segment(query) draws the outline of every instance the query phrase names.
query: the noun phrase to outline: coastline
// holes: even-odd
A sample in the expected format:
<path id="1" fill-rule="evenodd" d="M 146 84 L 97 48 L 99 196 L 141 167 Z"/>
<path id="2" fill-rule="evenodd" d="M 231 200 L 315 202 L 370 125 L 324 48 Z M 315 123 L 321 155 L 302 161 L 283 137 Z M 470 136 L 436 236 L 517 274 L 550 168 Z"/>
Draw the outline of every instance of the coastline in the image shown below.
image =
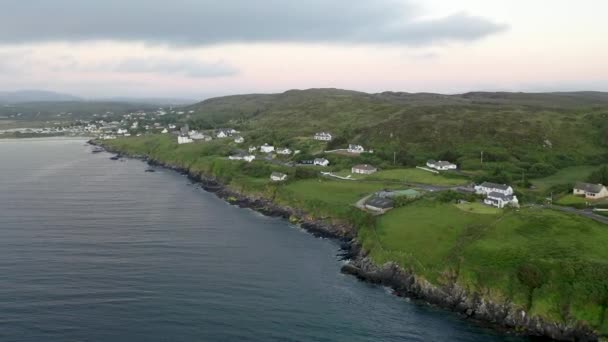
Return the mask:
<path id="1" fill-rule="evenodd" d="M 253 197 L 229 189 L 215 179 L 189 170 L 176 165 L 172 165 L 140 155 L 129 155 L 117 150 L 113 150 L 89 140 L 88 144 L 105 147 L 108 152 L 118 153 L 126 157 L 143 160 L 150 165 L 170 169 L 185 175 L 192 181 L 201 184 L 203 189 L 234 205 L 255 210 L 267 216 L 280 217 L 296 224 L 315 236 L 340 240 L 343 258 L 349 262 L 342 267 L 342 272 L 356 277 L 361 280 L 391 288 L 397 296 L 406 297 L 458 313 L 464 318 L 485 326 L 514 333 L 519 335 L 545 337 L 563 341 L 599 341 L 598 334 L 586 326 L 573 326 L 562 323 L 552 322 L 539 317 L 529 317 L 526 312 L 509 302 L 499 303 L 486 300 L 476 293 L 470 293 L 454 283 L 446 286 L 435 286 L 409 270 L 403 269 L 393 262 L 377 266 L 368 256 L 357 240 L 357 228 L 351 225 L 330 223 L 324 220 L 311 219 L 305 211 L 294 208 L 281 206 L 267 199 Z"/>

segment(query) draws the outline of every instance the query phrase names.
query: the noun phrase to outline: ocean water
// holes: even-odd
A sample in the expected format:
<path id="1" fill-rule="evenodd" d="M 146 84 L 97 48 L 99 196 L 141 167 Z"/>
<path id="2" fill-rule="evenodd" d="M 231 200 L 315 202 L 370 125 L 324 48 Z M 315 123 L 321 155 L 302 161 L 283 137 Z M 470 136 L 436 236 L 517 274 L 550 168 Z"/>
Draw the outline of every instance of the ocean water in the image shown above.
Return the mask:
<path id="1" fill-rule="evenodd" d="M 176 173 L 160 169 L 154 173 L 145 173 L 146 165 L 138 160 L 112 161 L 108 153 L 92 154 L 82 139 L 0 140 L 0 341 L 52 342 L 67 341 L 149 342 L 154 341 L 521 341 L 525 339 L 500 334 L 477 326 L 450 313 L 393 296 L 384 288 L 364 283 L 339 273 L 341 262 L 337 259 L 338 246 L 335 242 L 316 238 L 280 219 L 268 218 L 249 210 L 233 207 L 209 194 Z"/>

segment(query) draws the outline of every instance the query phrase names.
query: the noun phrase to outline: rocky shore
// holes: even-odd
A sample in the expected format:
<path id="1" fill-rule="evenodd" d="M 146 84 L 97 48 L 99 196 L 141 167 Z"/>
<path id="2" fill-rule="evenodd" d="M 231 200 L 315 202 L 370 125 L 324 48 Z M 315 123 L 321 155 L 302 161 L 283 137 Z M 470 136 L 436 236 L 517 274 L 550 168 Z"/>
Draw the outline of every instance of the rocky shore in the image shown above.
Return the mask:
<path id="1" fill-rule="evenodd" d="M 213 178 L 177 166 L 150 159 L 145 156 L 135 155 L 126 155 L 120 151 L 105 148 L 110 152 L 118 153 L 124 156 L 143 160 L 150 165 L 171 169 L 188 176 L 191 181 L 201 184 L 202 188 L 233 204 L 243 208 L 250 208 L 268 216 L 284 218 L 304 229 L 315 236 L 341 240 L 341 257 L 349 262 L 342 267 L 342 272 L 356 277 L 361 280 L 391 288 L 397 296 L 406 297 L 459 313 L 465 318 L 473 320 L 480 324 L 522 335 L 543 337 L 561 341 L 598 341 L 599 337 L 596 332 L 589 328 L 575 323 L 552 322 L 538 317 L 529 316 L 524 310 L 509 302 L 498 303 L 486 300 L 476 293 L 469 293 L 455 283 L 443 286 L 436 286 L 417 276 L 411 270 L 406 270 L 394 263 L 388 263 L 381 266 L 375 264 L 368 256 L 356 239 L 356 228 L 347 224 L 338 224 L 312 218 L 300 209 L 280 206 L 267 199 L 253 197 L 231 190 Z M 93 145 L 98 145 L 93 141 L 89 141 Z"/>

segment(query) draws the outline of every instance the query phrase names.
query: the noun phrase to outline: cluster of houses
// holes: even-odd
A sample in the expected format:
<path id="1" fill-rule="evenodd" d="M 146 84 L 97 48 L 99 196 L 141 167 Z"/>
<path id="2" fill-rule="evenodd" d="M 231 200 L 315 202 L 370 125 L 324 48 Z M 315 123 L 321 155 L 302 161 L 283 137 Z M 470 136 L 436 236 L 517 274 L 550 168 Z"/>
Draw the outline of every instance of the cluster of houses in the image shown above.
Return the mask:
<path id="1" fill-rule="evenodd" d="M 519 203 L 518 199 L 516 195 L 514 195 L 514 191 L 512 187 L 508 185 L 504 184 L 498 184 L 489 182 L 485 182 L 481 184 L 474 187 L 475 191 L 477 194 L 485 196 L 484 202 L 485 204 L 499 208 L 504 208 L 508 206 L 519 207 Z"/>

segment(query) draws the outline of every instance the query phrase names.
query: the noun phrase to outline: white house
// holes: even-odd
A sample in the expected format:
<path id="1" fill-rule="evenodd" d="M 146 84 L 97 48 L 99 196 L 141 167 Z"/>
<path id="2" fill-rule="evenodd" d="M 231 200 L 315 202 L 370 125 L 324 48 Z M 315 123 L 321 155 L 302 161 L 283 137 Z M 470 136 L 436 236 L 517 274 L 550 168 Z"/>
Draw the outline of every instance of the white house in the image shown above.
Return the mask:
<path id="1" fill-rule="evenodd" d="M 185 144 L 192 143 L 193 141 L 192 139 L 187 136 L 178 135 L 178 144 Z"/>
<path id="2" fill-rule="evenodd" d="M 507 206 L 519 207 L 519 203 L 517 197 L 514 195 L 506 195 L 502 193 L 496 192 L 490 192 L 484 200 L 484 203 L 498 208 L 503 208 Z"/>
<path id="3" fill-rule="evenodd" d="M 502 194 L 506 196 L 513 195 L 514 192 L 512 187 L 505 184 L 498 184 L 489 182 L 485 182 L 480 185 L 475 185 L 475 191 L 477 194 L 488 195 L 493 192 Z"/>
<path id="4" fill-rule="evenodd" d="M 244 142 L 245 141 L 243 137 L 241 136 L 239 136 L 235 138 L 234 141 L 235 143 L 239 144 Z"/>
<path id="5" fill-rule="evenodd" d="M 136 129 L 138 128 L 138 124 L 140 124 L 136 121 L 132 123 L 131 127 L 132 129 Z"/>
<path id="6" fill-rule="evenodd" d="M 285 181 L 287 179 L 287 175 L 283 173 L 277 172 L 273 172 L 270 177 L 271 180 L 275 182 Z"/>
<path id="7" fill-rule="evenodd" d="M 428 160 L 426 164 L 429 168 L 435 169 L 440 171 L 453 170 L 457 169 L 457 165 L 454 164 L 446 161 L 442 161 Z"/>
<path id="8" fill-rule="evenodd" d="M 127 131 L 129 130 L 120 128 L 117 130 L 117 134 L 125 134 L 129 132 Z"/>
<path id="9" fill-rule="evenodd" d="M 377 168 L 373 166 L 366 164 L 359 164 L 361 165 L 357 165 L 353 166 L 351 170 L 353 174 L 364 174 L 369 175 L 374 173 L 377 172 Z"/>
<path id="10" fill-rule="evenodd" d="M 265 144 L 260 147 L 260 151 L 264 153 L 271 153 L 275 151 L 275 150 L 274 146 L 268 145 L 269 144 Z"/>
<path id="11" fill-rule="evenodd" d="M 575 186 L 573 190 L 573 194 L 579 196 L 583 196 L 588 199 L 600 199 L 608 197 L 608 191 L 607 187 L 602 184 L 593 184 L 578 182 Z"/>
<path id="12" fill-rule="evenodd" d="M 194 140 L 200 140 L 209 141 L 213 139 L 211 137 L 199 132 L 192 132 L 191 130 L 190 134 L 190 138 Z"/>
<path id="13" fill-rule="evenodd" d="M 353 153 L 357 153 L 357 154 L 365 152 L 364 148 L 360 145 L 353 144 L 349 144 L 348 151 L 348 152 Z"/>
<path id="14" fill-rule="evenodd" d="M 168 127 L 170 129 L 176 129 L 176 125 L 174 124 L 169 124 Z"/>
<path id="15" fill-rule="evenodd" d="M 222 130 L 220 130 L 216 135 L 217 138 L 227 138 L 229 136 L 228 133 Z"/>
<path id="16" fill-rule="evenodd" d="M 277 154 L 284 155 L 291 155 L 292 153 L 292 151 L 288 148 L 281 148 L 277 149 Z"/>
<path id="17" fill-rule="evenodd" d="M 248 150 L 250 152 L 248 153 L 253 153 L 257 151 L 258 149 L 258 147 L 254 146 L 250 146 Z"/>
<path id="18" fill-rule="evenodd" d="M 314 137 L 314 140 L 325 141 L 331 141 L 333 138 L 331 134 L 327 132 L 318 132 L 320 133 L 316 133 Z"/>
<path id="19" fill-rule="evenodd" d="M 314 160 L 314 165 L 321 166 L 325 167 L 329 165 L 329 161 L 327 159 L 323 158 L 317 158 L 315 159 Z"/>
<path id="20" fill-rule="evenodd" d="M 169 131 L 165 128 L 160 132 L 163 134 L 167 134 L 168 132 Z"/>
<path id="21" fill-rule="evenodd" d="M 240 154 L 237 154 L 229 156 L 229 159 L 232 160 L 243 160 L 248 162 L 252 162 L 256 157 L 253 155 L 249 155 L 242 153 L 238 153 Z"/>
<path id="22" fill-rule="evenodd" d="M 116 136 L 112 135 L 106 135 L 108 134 L 101 136 L 101 139 L 104 140 L 111 140 L 116 139 Z"/>

